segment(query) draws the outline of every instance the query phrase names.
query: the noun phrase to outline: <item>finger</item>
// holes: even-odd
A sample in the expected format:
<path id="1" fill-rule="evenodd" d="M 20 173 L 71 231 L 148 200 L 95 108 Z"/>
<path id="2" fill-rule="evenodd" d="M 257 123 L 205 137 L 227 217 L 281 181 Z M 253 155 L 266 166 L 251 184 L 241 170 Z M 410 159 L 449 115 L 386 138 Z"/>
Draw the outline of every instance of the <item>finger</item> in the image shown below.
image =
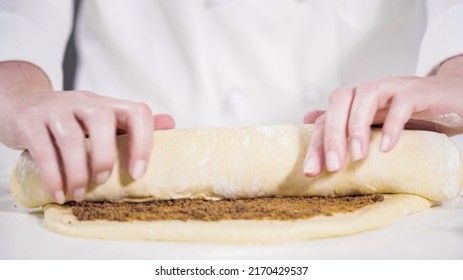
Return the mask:
<path id="1" fill-rule="evenodd" d="M 363 84 L 356 87 L 355 99 L 352 104 L 348 128 L 352 156 L 353 160 L 359 160 L 364 158 L 368 154 L 371 130 L 371 126 L 373 123 L 377 124 L 383 122 L 386 115 L 383 109 L 390 106 L 390 98 L 400 90 L 395 80 L 383 80 Z"/>
<path id="2" fill-rule="evenodd" d="M 349 87 L 335 90 L 331 95 L 329 105 L 326 114 L 326 119 L 324 135 L 324 146 L 326 166 L 329 171 L 339 171 L 344 166 L 346 157 L 346 151 L 347 125 L 349 117 L 349 113 L 354 93 L 353 88 Z"/>
<path id="3" fill-rule="evenodd" d="M 396 96 L 392 101 L 391 105 L 382 129 L 382 137 L 380 147 L 380 151 L 386 152 L 390 151 L 396 144 L 403 129 L 405 124 L 409 120 L 412 115 L 414 111 L 414 106 L 407 99 Z"/>
<path id="4" fill-rule="evenodd" d="M 85 143 L 85 135 L 83 129 L 73 115 L 52 119 L 50 119 L 48 123 L 48 127 L 57 146 L 61 157 L 65 175 L 66 189 L 67 193 L 73 197 L 77 201 L 82 201 L 84 197 L 88 183 L 88 170 L 87 155 Z"/>
<path id="5" fill-rule="evenodd" d="M 372 122 L 372 126 L 373 125 L 381 127 L 384 122 L 384 121 L 386 118 L 390 104 L 386 105 L 389 107 L 385 108 L 381 108 L 383 109 L 378 108 Z"/>
<path id="6" fill-rule="evenodd" d="M 376 112 L 378 108 L 378 103 L 374 93 L 362 91 L 357 91 L 351 109 L 348 127 L 348 131 L 351 150 L 351 156 L 354 161 L 362 159 L 365 157 L 368 151 L 371 126 Z"/>
<path id="7" fill-rule="evenodd" d="M 30 129 L 27 129 L 23 135 L 26 142 L 26 147 L 38 168 L 41 177 L 44 183 L 46 190 L 56 203 L 62 204 L 66 201 L 64 190 L 64 179 L 60 169 L 59 156 L 57 152 L 47 129 L 44 124 L 31 124 Z"/>
<path id="8" fill-rule="evenodd" d="M 112 110 L 104 109 L 85 111 L 80 110 L 76 111 L 76 115 L 86 129 L 89 135 L 89 140 L 91 144 L 90 153 L 91 168 L 92 172 L 92 177 L 96 183 L 101 184 L 105 183 L 110 176 L 117 157 L 116 138 L 116 121 L 115 114 Z"/>
<path id="9" fill-rule="evenodd" d="M 129 150 L 129 158 L 128 162 L 129 168 L 129 172 L 134 179 L 139 179 L 144 175 L 149 159 L 153 141 L 153 134 L 154 120 L 150 109 L 145 103 L 129 103 L 125 101 L 125 105 L 121 106 L 122 110 L 117 113 L 117 124 L 123 127 L 120 127 L 128 132 Z"/>
<path id="10" fill-rule="evenodd" d="M 153 115 L 154 129 L 155 130 L 162 130 L 175 128 L 175 121 L 172 116 L 171 116 L 167 114 L 156 114 L 158 115 Z"/>
<path id="11" fill-rule="evenodd" d="M 321 115 L 317 120 L 314 125 L 306 157 L 304 162 L 303 169 L 305 176 L 316 176 L 321 173 L 323 169 L 325 164 L 323 154 L 324 149 L 323 148 L 323 140 L 325 120 L 325 115 Z"/>
<path id="12" fill-rule="evenodd" d="M 303 121 L 306 124 L 314 124 L 318 118 L 326 112 L 325 110 L 315 110 L 307 112 L 304 116 Z"/>

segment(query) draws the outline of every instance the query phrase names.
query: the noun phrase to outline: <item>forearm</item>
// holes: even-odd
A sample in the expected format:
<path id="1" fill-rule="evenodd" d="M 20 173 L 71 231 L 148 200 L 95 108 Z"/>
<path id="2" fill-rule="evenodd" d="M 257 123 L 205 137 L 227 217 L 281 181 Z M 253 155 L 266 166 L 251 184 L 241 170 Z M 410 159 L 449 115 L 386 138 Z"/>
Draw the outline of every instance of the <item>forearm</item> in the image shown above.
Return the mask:
<path id="1" fill-rule="evenodd" d="M 437 71 L 437 75 L 454 75 L 463 78 L 463 54 L 456 56 L 448 59 L 442 63 Z"/>
<path id="2" fill-rule="evenodd" d="M 51 91 L 52 89 L 51 84 L 46 74 L 37 66 L 27 62 L 21 61 L 7 61 L 3 62 L 0 62 L 0 98 L 3 99 L 20 94 L 28 94 L 40 91 Z"/>

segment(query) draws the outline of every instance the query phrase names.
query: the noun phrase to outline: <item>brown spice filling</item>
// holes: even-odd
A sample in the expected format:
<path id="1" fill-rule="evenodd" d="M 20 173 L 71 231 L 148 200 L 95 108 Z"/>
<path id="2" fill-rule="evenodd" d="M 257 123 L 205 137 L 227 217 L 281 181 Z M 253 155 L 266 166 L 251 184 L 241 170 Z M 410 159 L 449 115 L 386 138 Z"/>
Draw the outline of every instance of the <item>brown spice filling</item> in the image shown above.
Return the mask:
<path id="1" fill-rule="evenodd" d="M 261 220 L 284 220 L 305 219 L 320 215 L 329 216 L 338 213 L 352 212 L 361 208 L 384 200 L 384 196 L 379 194 L 372 195 L 337 197 L 279 197 L 244 199 L 228 199 L 216 201 L 211 201 L 195 199 L 185 199 L 144 202 L 82 202 L 78 203 L 72 202 L 67 203 L 78 220 L 94 220 L 127 221 L 136 220 L 147 221 L 170 220 L 195 220 L 210 221 L 243 219 L 248 220 L 254 219 Z"/>

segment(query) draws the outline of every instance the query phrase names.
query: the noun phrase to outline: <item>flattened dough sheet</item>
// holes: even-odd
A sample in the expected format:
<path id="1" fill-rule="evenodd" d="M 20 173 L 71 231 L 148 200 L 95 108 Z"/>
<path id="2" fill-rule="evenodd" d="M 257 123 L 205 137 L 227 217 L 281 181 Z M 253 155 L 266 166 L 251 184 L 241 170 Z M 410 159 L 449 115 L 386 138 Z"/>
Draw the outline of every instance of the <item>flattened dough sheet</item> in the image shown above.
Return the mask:
<path id="1" fill-rule="evenodd" d="M 427 199 L 414 195 L 394 194 L 396 195 L 385 195 L 384 201 L 375 203 L 350 213 L 336 214 L 332 216 L 318 216 L 306 219 L 284 221 L 268 220 L 225 220 L 212 222 L 208 221 L 181 221 L 177 220 L 155 221 L 137 221 L 123 222 L 99 220 L 91 221 L 78 221 L 69 207 L 52 204 L 44 206 L 45 220 L 45 226 L 50 230 L 62 234 L 74 236 L 107 239 L 122 239 L 135 240 L 140 239 L 178 241 L 202 242 L 239 243 L 273 243 L 305 240 L 310 239 L 347 235 L 382 227 L 392 223 L 400 217 L 422 211 L 430 207 L 432 203 Z"/>

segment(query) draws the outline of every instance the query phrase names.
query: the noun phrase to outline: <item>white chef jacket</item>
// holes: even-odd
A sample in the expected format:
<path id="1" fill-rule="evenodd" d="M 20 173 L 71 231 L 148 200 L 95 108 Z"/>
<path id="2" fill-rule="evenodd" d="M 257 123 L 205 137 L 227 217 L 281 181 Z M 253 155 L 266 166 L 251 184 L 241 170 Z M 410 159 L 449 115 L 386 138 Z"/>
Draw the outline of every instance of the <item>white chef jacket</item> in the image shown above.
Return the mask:
<path id="1" fill-rule="evenodd" d="M 170 113 L 175 117 L 179 126 L 248 125 L 300 122 L 304 113 L 310 109 L 326 107 L 328 94 L 337 87 L 394 75 L 426 75 L 443 60 L 463 52 L 463 1 L 431 0 L 427 1 L 381 0 L 224 0 L 83 0 L 77 24 L 76 42 L 79 55 L 76 83 L 76 88 L 90 90 L 99 94 L 146 102 L 150 105 L 155 113 Z M 62 62 L 65 44 L 71 31 L 72 13 L 72 0 L 2 0 L 0 4 L 0 60 L 25 60 L 42 67 L 56 90 L 62 87 Z"/>
<path id="2" fill-rule="evenodd" d="M 367 80 L 399 75 L 427 75 L 445 59 L 463 53 L 463 1 L 457 0 L 211 0 L 83 0 L 77 24 L 76 43 L 79 56 L 75 87 L 106 95 L 149 103 L 154 113 L 168 113 L 173 115 L 179 127 L 194 126 L 265 125 L 279 123 L 300 123 L 304 113 L 311 109 L 326 107 L 329 94 L 333 89 Z M 56 91 L 62 88 L 62 62 L 66 42 L 70 34 L 72 22 L 72 0 L 0 0 L 0 61 L 19 60 L 31 62 L 44 70 Z"/>

